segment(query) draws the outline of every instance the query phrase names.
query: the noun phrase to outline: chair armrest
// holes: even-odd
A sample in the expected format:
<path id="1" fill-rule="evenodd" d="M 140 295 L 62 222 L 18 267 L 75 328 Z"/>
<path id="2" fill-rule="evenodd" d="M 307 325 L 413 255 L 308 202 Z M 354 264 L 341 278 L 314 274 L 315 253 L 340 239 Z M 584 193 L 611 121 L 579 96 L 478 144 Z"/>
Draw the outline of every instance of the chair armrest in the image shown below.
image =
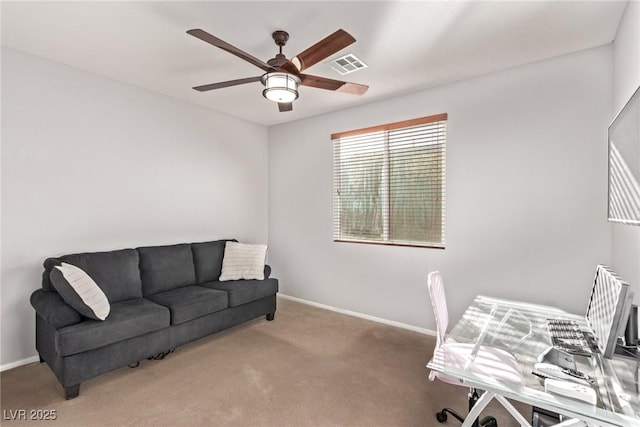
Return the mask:
<path id="1" fill-rule="evenodd" d="M 82 321 L 82 316 L 65 302 L 56 292 L 46 291 L 42 289 L 38 289 L 32 293 L 30 301 L 36 312 L 40 317 L 55 328 L 59 329 L 63 327 L 78 323 Z"/>
<path id="2" fill-rule="evenodd" d="M 271 273 L 271 268 L 270 266 L 265 264 L 264 271 L 264 278 L 265 280 L 269 278 Z"/>

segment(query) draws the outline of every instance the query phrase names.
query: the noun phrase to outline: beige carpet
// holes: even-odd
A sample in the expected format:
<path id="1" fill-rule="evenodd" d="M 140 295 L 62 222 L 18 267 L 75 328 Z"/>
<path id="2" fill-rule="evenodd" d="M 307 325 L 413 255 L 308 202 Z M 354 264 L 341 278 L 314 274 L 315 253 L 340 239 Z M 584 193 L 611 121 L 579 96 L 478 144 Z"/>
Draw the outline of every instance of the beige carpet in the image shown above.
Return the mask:
<path id="1" fill-rule="evenodd" d="M 37 423 L 43 425 L 86 426 L 115 425 L 139 426 L 177 425 L 296 426 L 316 425 L 367 426 L 439 426 L 433 414 L 445 405 L 462 411 L 466 406 L 466 388 L 428 381 L 425 365 L 430 358 L 434 343 L 433 337 L 316 308 L 279 298 L 275 321 L 268 322 L 262 318 L 179 348 L 162 361 L 144 361 L 135 370 L 126 367 L 83 383 L 78 398 L 64 401 L 62 388 L 46 365 L 35 363 L 1 373 L 1 391 L 2 425 L 26 425 L 30 422 L 9 420 L 16 410 L 25 409 L 28 418 L 32 409 L 55 410 L 57 420 Z M 493 405 L 488 411 L 497 417 L 500 427 L 517 426 L 502 407 Z M 520 404 L 519 409 L 529 419 L 531 408 Z M 458 422 L 450 418 L 446 425 L 459 426 Z"/>

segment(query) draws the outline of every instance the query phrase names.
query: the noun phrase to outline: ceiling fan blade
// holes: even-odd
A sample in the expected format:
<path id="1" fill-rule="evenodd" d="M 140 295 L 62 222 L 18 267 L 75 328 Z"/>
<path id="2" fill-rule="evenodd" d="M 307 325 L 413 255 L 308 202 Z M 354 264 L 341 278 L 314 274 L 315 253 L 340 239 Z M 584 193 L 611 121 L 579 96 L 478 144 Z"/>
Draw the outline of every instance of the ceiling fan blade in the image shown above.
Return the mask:
<path id="1" fill-rule="evenodd" d="M 261 80 L 261 76 L 256 76 L 258 77 L 245 78 L 216 83 L 199 86 L 193 87 L 193 89 L 201 92 L 233 86 L 238 85 L 255 82 Z"/>
<path id="2" fill-rule="evenodd" d="M 366 85 L 342 81 L 316 76 L 304 74 L 300 74 L 299 76 L 301 80 L 301 85 L 323 89 L 359 95 L 364 94 L 370 88 Z"/>
<path id="3" fill-rule="evenodd" d="M 278 107 L 280 112 L 283 112 L 292 111 L 293 107 L 291 102 L 287 103 L 278 103 Z"/>
<path id="4" fill-rule="evenodd" d="M 295 56 L 291 61 L 299 71 L 303 71 L 356 41 L 350 34 L 343 30 L 339 29 L 307 49 Z"/>
<path id="5" fill-rule="evenodd" d="M 263 61 L 216 37 L 208 33 L 201 29 L 192 29 L 187 31 L 187 33 L 210 44 L 226 51 L 258 67 L 267 72 L 276 70 L 275 69 Z"/>

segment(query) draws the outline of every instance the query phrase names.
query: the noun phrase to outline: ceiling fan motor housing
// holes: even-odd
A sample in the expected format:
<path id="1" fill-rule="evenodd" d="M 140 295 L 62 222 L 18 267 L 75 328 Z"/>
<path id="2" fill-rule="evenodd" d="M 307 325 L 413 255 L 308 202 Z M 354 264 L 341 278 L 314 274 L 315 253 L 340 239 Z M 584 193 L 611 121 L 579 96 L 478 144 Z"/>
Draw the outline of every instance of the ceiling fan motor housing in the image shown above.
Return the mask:
<path id="1" fill-rule="evenodd" d="M 284 54 L 280 53 L 278 53 L 274 58 L 267 60 L 267 64 L 273 67 L 278 68 L 288 61 Z"/>

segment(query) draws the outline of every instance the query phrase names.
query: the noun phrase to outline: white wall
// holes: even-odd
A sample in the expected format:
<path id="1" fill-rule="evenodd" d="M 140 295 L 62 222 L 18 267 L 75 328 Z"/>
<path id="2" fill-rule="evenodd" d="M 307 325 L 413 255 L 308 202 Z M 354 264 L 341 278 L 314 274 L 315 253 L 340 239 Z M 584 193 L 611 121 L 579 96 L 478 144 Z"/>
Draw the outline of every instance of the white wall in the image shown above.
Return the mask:
<path id="1" fill-rule="evenodd" d="M 447 288 L 451 318 L 457 318 L 477 293 L 556 305 L 575 312 L 584 312 L 596 264 L 611 262 L 611 232 L 606 217 L 607 193 L 607 128 L 611 113 L 612 49 L 608 45 L 440 87 L 269 128 L 269 230 L 270 260 L 284 294 L 420 327 L 435 328 L 427 297 L 426 280 L 429 270 L 442 270 Z M 446 250 L 378 246 L 332 242 L 332 133 L 444 112 L 449 114 L 447 133 Z"/>
<path id="2" fill-rule="evenodd" d="M 611 121 L 635 91 L 640 85 L 640 1 L 629 1 L 615 40 L 613 53 L 613 111 Z M 620 224 L 612 224 L 612 268 L 634 287 L 636 304 L 640 304 L 640 227 L 636 226 Z"/>
<path id="3" fill-rule="evenodd" d="M 2 53 L 2 343 L 0 364 L 6 367 L 36 354 L 34 340 L 34 312 L 29 303 L 30 292 L 40 287 L 42 262 L 46 257 L 82 251 L 92 251 L 233 237 L 250 242 L 267 242 L 267 128 L 160 95 L 9 49 L 3 48 Z"/>

